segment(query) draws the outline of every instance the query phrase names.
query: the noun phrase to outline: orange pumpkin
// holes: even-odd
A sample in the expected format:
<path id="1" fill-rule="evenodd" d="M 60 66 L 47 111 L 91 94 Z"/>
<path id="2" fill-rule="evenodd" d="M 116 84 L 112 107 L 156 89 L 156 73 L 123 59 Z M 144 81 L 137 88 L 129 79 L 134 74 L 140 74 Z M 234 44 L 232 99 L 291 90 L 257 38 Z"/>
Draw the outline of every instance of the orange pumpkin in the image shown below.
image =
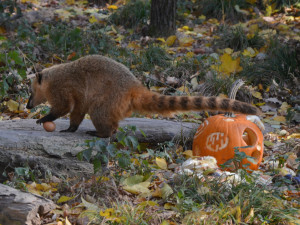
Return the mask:
<path id="1" fill-rule="evenodd" d="M 250 163 L 249 169 L 253 170 L 257 170 L 262 160 L 263 154 L 263 134 L 256 124 L 248 120 L 246 115 L 240 115 L 238 114 L 233 117 L 228 117 L 224 115 L 218 115 L 210 117 L 201 124 L 194 137 L 193 146 L 193 155 L 198 156 L 212 156 L 216 158 L 218 165 L 225 163 L 228 160 L 234 158 L 234 147 L 241 147 L 250 146 L 246 148 L 239 148 L 239 151 L 245 152 L 246 155 L 254 157 L 255 164 L 243 158 L 242 164 Z"/>

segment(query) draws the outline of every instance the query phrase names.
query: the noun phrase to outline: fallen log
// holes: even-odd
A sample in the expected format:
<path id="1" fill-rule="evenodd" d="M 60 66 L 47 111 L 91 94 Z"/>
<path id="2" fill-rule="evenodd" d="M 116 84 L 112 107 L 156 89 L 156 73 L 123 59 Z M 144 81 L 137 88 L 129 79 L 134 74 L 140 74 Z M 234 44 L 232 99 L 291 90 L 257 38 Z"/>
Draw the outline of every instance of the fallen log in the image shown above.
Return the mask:
<path id="1" fill-rule="evenodd" d="M 85 175 L 93 172 L 92 165 L 86 162 L 77 160 L 76 155 L 85 148 L 80 145 L 86 140 L 94 138 L 86 134 L 86 131 L 95 129 L 90 120 L 84 120 L 77 131 L 74 133 L 62 133 L 58 132 L 69 127 L 69 120 L 65 119 L 59 119 L 55 121 L 56 127 L 56 131 L 52 132 L 46 132 L 41 125 L 37 125 L 34 119 L 0 121 L 0 175 L 9 164 L 12 167 L 28 165 L 32 168 L 36 167 L 43 171 L 49 171 L 53 174 L 59 176 L 64 176 Z M 179 122 L 164 120 L 159 120 L 140 118 L 129 118 L 120 122 L 120 127 L 128 125 L 132 125 L 137 127 L 136 136 L 140 142 L 155 144 L 167 141 L 176 141 L 191 142 L 198 125 L 193 123 Z M 146 134 L 145 138 L 140 131 L 141 130 Z M 113 139 L 103 139 L 106 141 L 114 140 Z"/>
<path id="2" fill-rule="evenodd" d="M 6 185 L 0 184 L 0 224 L 7 225 L 17 225 L 21 224 L 28 225 L 35 225 L 42 224 L 41 218 L 57 206 L 50 200 L 44 198 L 40 196 L 25 192 L 20 191 Z"/>

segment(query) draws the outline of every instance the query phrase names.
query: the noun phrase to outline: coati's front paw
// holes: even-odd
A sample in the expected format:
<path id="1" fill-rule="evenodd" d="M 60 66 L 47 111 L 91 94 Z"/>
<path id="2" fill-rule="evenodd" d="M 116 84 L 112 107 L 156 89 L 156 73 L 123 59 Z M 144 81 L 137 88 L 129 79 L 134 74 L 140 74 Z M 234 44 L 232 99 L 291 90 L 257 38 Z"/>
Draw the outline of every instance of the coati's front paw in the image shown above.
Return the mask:
<path id="1" fill-rule="evenodd" d="M 41 119 L 40 119 L 36 121 L 36 125 L 37 124 L 41 125 L 43 123 Z"/>

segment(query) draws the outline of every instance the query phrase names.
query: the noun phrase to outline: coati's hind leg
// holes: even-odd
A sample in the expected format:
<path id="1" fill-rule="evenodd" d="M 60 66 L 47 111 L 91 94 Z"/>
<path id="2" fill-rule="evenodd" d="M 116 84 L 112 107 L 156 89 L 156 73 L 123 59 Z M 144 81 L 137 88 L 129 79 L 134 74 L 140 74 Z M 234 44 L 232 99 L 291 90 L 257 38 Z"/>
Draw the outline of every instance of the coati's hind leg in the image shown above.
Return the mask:
<path id="1" fill-rule="evenodd" d="M 87 134 L 91 134 L 90 135 L 99 137 L 104 138 L 110 137 L 113 133 L 115 133 L 118 127 L 118 124 L 119 120 L 113 115 L 114 111 L 110 110 L 109 106 L 105 105 L 101 105 L 101 106 L 92 107 L 90 110 L 90 116 L 94 126 L 95 126 L 96 130 L 97 131 L 88 131 Z"/>
<path id="2" fill-rule="evenodd" d="M 81 107 L 74 107 L 74 110 L 71 112 L 70 117 L 70 124 L 69 128 L 65 130 L 61 130 L 60 132 L 75 132 L 78 128 L 84 118 L 85 114 L 85 112 L 81 112 L 83 111 L 79 108 Z"/>

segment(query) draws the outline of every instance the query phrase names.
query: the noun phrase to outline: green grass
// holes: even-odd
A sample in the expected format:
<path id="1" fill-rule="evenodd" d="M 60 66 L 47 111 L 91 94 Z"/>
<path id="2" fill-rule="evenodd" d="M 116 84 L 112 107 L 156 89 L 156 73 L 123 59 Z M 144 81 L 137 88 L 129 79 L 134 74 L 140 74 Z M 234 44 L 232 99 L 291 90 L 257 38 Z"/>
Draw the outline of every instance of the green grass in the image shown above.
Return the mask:
<path id="1" fill-rule="evenodd" d="M 246 33 L 242 27 L 240 26 L 235 27 L 231 27 L 224 25 L 223 25 L 218 28 L 217 34 L 221 37 L 220 38 L 215 40 L 215 45 L 220 48 L 230 48 L 234 50 L 235 51 L 241 51 L 247 48 L 248 47 L 256 48 L 258 49 L 264 46 L 265 42 L 263 38 L 257 33 L 256 32 L 252 38 L 248 38 Z"/>
<path id="2" fill-rule="evenodd" d="M 270 191 L 264 186 L 255 183 L 256 175 L 247 174 L 245 171 L 240 171 L 242 179 L 246 179 L 248 182 L 241 182 L 236 185 L 231 185 L 218 176 L 213 179 L 208 179 L 205 176 L 201 179 L 183 175 L 176 178 L 174 183 L 171 185 L 175 193 L 173 202 L 176 202 L 176 207 L 181 214 L 183 218 L 189 218 L 191 224 L 195 224 L 194 222 L 198 221 L 198 224 L 223 224 L 229 221 L 232 223 L 244 222 L 252 210 L 254 211 L 254 216 L 249 220 L 250 224 L 252 222 L 279 224 L 286 224 L 292 214 L 296 213 L 296 209 L 287 204 L 281 199 L 276 191 Z M 205 220 L 199 220 L 201 210 L 203 213 Z M 198 218 L 193 218 L 193 212 L 198 212 Z M 240 209 L 240 215 L 236 214 Z"/>
<path id="3" fill-rule="evenodd" d="M 225 0 L 197 0 L 195 4 L 197 9 L 196 8 L 197 14 L 202 14 L 209 18 L 213 18 L 222 19 L 228 20 L 232 22 L 237 22 L 242 20 L 246 20 L 247 16 L 237 12 L 234 7 L 238 5 L 240 9 L 244 9 L 249 8 L 249 3 L 243 0 L 229 0 L 231 1 Z"/>
<path id="4" fill-rule="evenodd" d="M 290 84 L 292 88 L 294 81 L 294 79 L 300 76 L 300 65 L 298 59 L 298 53 L 291 47 L 285 44 L 280 43 L 280 41 L 275 39 L 271 41 L 270 45 L 266 52 L 266 60 L 257 60 L 244 65 L 244 69 L 241 73 L 242 76 L 244 76 L 251 81 L 256 83 L 271 84 L 273 79 L 279 84 Z"/>
<path id="5" fill-rule="evenodd" d="M 110 16 L 110 18 L 111 22 L 117 25 L 122 25 L 126 27 L 127 28 L 134 28 L 138 26 L 142 26 L 146 24 L 148 19 L 150 18 L 150 1 L 146 0 L 131 0 L 131 1 L 127 3 L 127 4 L 120 8 Z"/>

